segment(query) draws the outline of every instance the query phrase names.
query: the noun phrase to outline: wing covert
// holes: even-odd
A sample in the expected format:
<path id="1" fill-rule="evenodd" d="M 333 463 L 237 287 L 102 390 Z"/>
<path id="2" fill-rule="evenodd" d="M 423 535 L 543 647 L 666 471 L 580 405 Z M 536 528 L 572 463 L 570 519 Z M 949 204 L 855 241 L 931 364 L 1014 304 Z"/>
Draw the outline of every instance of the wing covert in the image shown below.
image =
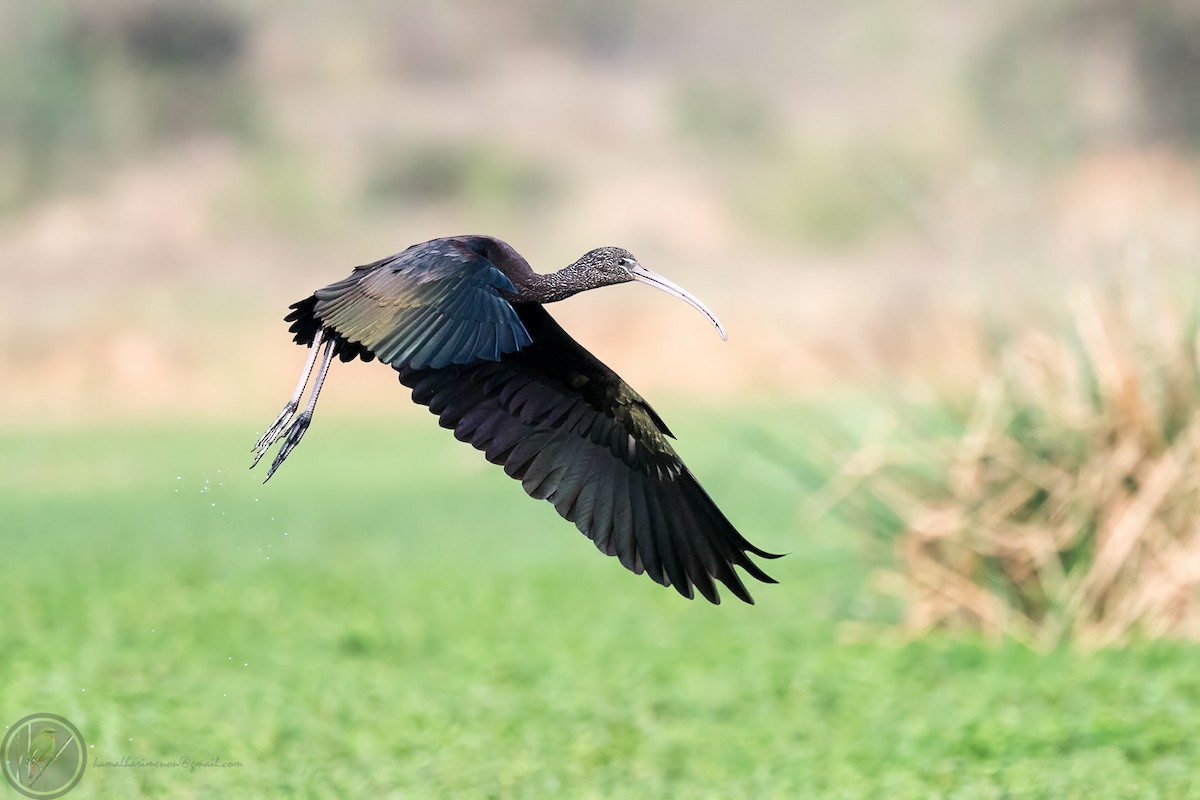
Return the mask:
<path id="1" fill-rule="evenodd" d="M 532 497 L 547 500 L 605 553 L 618 559 L 627 568 L 692 597 L 694 588 L 713 603 L 719 602 L 715 579 L 747 603 L 754 602 L 734 567 L 763 582 L 774 583 L 748 556 L 777 557 L 749 543 L 725 517 L 670 446 L 665 426 L 645 401 L 601 362 L 572 340 L 540 306 L 520 304 L 516 308 L 533 337 L 532 345 L 495 361 L 481 361 L 439 369 L 398 368 L 401 383 L 412 389 L 414 401 L 427 406 L 456 437 L 482 451 L 488 460 L 503 467 Z"/>
<path id="2" fill-rule="evenodd" d="M 355 269 L 348 277 L 318 290 L 313 296 L 294 305 L 288 319 L 299 342 L 311 337 L 319 326 L 331 330 L 345 342 L 343 354 L 372 355 L 395 367 L 438 368 L 480 360 L 495 361 L 530 344 L 531 338 L 505 294 L 515 292 L 513 284 L 484 254 L 484 248 L 472 246 L 472 237 L 426 241 L 390 257 Z"/>

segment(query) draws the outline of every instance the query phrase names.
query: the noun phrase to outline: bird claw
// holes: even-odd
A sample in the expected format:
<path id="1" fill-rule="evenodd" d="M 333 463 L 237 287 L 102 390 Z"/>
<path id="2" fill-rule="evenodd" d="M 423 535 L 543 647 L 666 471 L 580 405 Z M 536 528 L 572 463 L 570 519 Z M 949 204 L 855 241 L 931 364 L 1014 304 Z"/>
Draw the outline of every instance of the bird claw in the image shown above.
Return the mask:
<path id="1" fill-rule="evenodd" d="M 271 466 L 264 482 L 270 478 L 299 442 L 310 424 L 314 408 L 331 362 L 337 352 L 333 340 L 323 333 L 319 341 L 312 346 L 304 371 L 293 396 L 287 403 L 279 415 L 254 446 L 255 457 L 251 468 L 257 465 L 271 447 L 283 436 L 284 441 Z M 321 359 L 314 386 L 304 411 L 296 417 L 295 413 L 308 382 L 313 367 L 318 357 L 318 351 Z"/>
<path id="2" fill-rule="evenodd" d="M 281 412 L 251 449 L 256 455 L 255 464 L 259 461 L 272 444 L 278 439 L 287 424 L 298 409 L 298 400 L 291 400 L 286 404 Z"/>
<path id="3" fill-rule="evenodd" d="M 272 463 L 265 479 L 264 484 L 271 477 L 301 440 L 310 425 L 312 417 L 310 412 L 306 411 L 296 417 L 286 431 L 284 440 Z"/>

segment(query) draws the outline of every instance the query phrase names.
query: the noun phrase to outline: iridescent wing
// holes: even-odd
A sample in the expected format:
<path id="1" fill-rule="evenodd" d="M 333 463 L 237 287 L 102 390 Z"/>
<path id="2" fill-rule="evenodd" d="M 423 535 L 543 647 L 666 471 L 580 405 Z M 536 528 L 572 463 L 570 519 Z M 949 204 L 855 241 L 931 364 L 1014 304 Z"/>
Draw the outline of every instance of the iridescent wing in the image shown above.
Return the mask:
<path id="1" fill-rule="evenodd" d="M 516 307 L 534 342 L 496 362 L 481 361 L 439 369 L 400 366 L 400 381 L 413 390 L 413 401 L 429 407 L 441 423 L 519 481 L 530 496 L 550 501 L 561 516 L 572 522 L 606 554 L 617 557 L 624 566 L 692 598 L 693 586 L 712 603 L 720 603 L 714 578 L 747 603 L 754 602 L 734 569 L 735 565 L 762 582 L 775 583 L 748 556 L 777 557 L 752 545 L 733 527 L 676 454 L 668 439 L 670 431 L 650 406 L 624 381 L 567 335 L 541 306 L 520 304 Z"/>
<path id="2" fill-rule="evenodd" d="M 515 291 L 512 283 L 487 257 L 479 236 L 428 241 L 379 261 L 355 269 L 347 278 L 329 285 L 291 307 L 294 311 L 286 317 L 297 342 L 310 345 L 321 327 L 337 336 L 339 355 L 345 360 L 375 357 L 395 367 L 438 368 L 481 360 L 495 361 L 530 344 L 531 339 L 513 307 L 503 295 Z"/>

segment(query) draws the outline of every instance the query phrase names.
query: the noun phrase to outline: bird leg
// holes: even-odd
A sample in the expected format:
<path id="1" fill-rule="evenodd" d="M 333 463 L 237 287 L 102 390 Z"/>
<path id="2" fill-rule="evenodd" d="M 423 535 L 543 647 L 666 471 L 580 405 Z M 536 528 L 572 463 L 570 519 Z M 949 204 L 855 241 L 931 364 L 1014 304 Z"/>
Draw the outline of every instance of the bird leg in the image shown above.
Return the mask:
<path id="1" fill-rule="evenodd" d="M 320 345 L 325 341 L 323 332 L 319 339 L 309 346 L 309 354 L 300 379 L 292 396 L 278 416 L 256 443 L 252 449 L 256 453 L 255 464 L 259 461 L 272 444 L 276 441 L 286 425 L 298 408 L 299 403 L 313 370 Z"/>
<path id="2" fill-rule="evenodd" d="M 322 345 L 321 362 L 315 380 L 313 389 L 305 409 L 294 418 L 283 433 L 284 440 L 268 472 L 264 483 L 271 477 L 299 442 L 309 427 L 318 398 L 335 352 L 333 339 L 323 337 Z"/>

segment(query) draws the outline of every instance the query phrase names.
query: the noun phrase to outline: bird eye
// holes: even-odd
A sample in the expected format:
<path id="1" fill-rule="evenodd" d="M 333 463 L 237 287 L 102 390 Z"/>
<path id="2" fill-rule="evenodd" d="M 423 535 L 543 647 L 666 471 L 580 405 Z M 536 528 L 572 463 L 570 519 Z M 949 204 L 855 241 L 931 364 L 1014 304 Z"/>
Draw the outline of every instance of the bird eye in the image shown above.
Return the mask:
<path id="1" fill-rule="evenodd" d="M 628 264 L 628 259 L 624 257 L 621 257 L 618 262 L 619 267 L 620 266 L 627 266 Z"/>

